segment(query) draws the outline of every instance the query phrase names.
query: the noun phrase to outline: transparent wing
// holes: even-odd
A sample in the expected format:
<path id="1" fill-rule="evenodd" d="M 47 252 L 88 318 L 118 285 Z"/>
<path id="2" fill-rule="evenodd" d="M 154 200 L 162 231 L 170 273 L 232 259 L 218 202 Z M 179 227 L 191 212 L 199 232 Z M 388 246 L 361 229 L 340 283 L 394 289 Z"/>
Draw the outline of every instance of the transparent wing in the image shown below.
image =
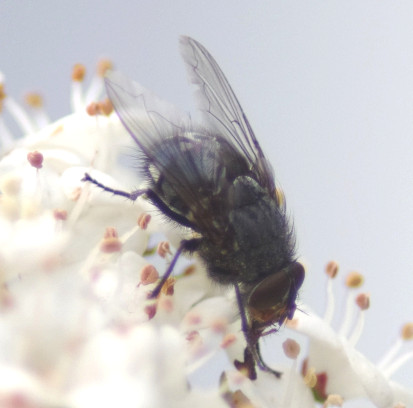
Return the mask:
<path id="1" fill-rule="evenodd" d="M 189 127 L 189 119 L 188 115 L 178 110 L 176 107 L 161 99 L 152 92 L 148 90 L 138 83 L 131 80 L 121 73 L 116 71 L 110 71 L 105 78 L 106 89 L 109 97 L 121 121 L 132 137 L 137 144 L 148 157 L 151 157 L 153 153 L 153 146 L 160 143 L 166 138 L 178 134 L 182 134 L 185 127 Z"/>
<path id="2" fill-rule="evenodd" d="M 189 74 L 192 82 L 197 85 L 198 90 L 196 94 L 199 107 L 204 114 L 204 119 L 224 137 L 247 159 L 251 166 L 251 170 L 255 173 L 261 186 L 267 188 L 270 195 L 274 194 L 275 184 L 272 169 L 265 157 L 238 100 L 224 74 L 213 57 L 200 43 L 189 37 L 184 36 L 180 38 L 181 53 L 188 67 Z"/>
<path id="3" fill-rule="evenodd" d="M 167 102 L 159 98 L 152 92 L 118 72 L 113 71 L 106 74 L 105 82 L 108 95 L 121 121 L 143 154 L 138 162 L 145 178 L 149 172 L 155 172 L 168 182 L 170 188 L 174 190 L 177 196 L 184 198 L 189 207 L 195 207 L 199 199 L 189 176 L 194 173 L 195 164 L 193 155 L 187 154 L 189 150 L 201 142 L 191 138 L 189 117 Z M 171 163 L 180 163 L 180 171 L 175 170 Z"/>
<path id="4" fill-rule="evenodd" d="M 208 217 L 212 206 L 216 207 L 221 204 L 219 191 L 222 186 L 217 181 L 223 173 L 231 173 L 224 170 L 226 162 L 240 161 L 236 159 L 238 152 L 226 143 L 221 143 L 206 129 L 192 126 L 189 117 L 139 84 L 129 79 L 119 72 L 112 72 L 107 74 L 105 81 L 108 95 L 121 121 L 140 149 L 141 157 L 138 163 L 146 180 L 152 180 L 152 187 L 159 190 L 159 196 L 168 207 L 172 206 L 178 215 L 187 219 L 185 226 L 191 225 L 193 229 L 215 237 L 222 235 L 222 231 L 213 224 Z M 226 216 L 225 211 L 221 211 L 222 217 Z"/>

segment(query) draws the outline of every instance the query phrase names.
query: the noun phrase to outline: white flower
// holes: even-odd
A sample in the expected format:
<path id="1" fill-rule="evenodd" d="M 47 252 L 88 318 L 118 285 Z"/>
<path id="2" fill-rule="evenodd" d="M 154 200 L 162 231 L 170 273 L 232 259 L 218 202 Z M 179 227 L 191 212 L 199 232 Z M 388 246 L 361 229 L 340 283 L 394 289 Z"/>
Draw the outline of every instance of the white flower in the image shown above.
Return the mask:
<path id="1" fill-rule="evenodd" d="M 353 290 L 362 285 L 363 277 L 357 273 L 351 273 L 347 278 L 348 295 L 346 307 L 346 314 L 341 328 L 337 331 L 332 328 L 331 324 L 334 312 L 334 298 L 332 290 L 333 280 L 338 271 L 338 266 L 334 261 L 327 265 L 328 282 L 327 289 L 328 302 L 324 319 L 319 317 L 307 307 L 303 307 L 295 313 L 293 321 L 289 323 L 290 327 L 309 337 L 310 341 L 308 356 L 304 364 L 304 372 L 312 385 L 317 398 L 324 400 L 329 394 L 338 394 L 346 401 L 355 398 L 367 398 L 380 408 L 393 407 L 399 402 L 408 406 L 413 406 L 413 391 L 404 388 L 390 379 L 391 374 L 399 367 L 413 357 L 413 352 L 408 353 L 395 361 L 394 356 L 402 341 L 399 341 L 396 346 L 380 364 L 374 364 L 358 351 L 355 347 L 362 332 L 364 321 L 364 315 L 369 306 L 369 297 L 363 293 L 358 295 Z M 413 338 L 411 325 L 406 325 L 404 339 L 408 340 Z M 351 320 L 353 315 L 357 316 L 356 321 Z"/>
<path id="2" fill-rule="evenodd" d="M 331 314 L 323 320 L 311 312 L 296 311 L 294 328 L 310 337 L 310 350 L 305 380 L 298 369 L 299 345 L 291 341 L 285 344 L 285 352 L 292 361 L 282 368 L 282 379 L 261 371 L 253 382 L 233 367 L 234 359 L 241 360 L 246 346 L 233 289 L 220 287 L 208 278 L 204 266 L 194 257 L 191 262 L 182 258 L 156 300 L 148 300 L 148 295 L 158 282 L 157 266 L 165 268 L 176 252 L 163 242 L 155 249 L 162 234 L 176 248 L 186 232 L 166 222 L 162 214 L 142 198 L 132 201 L 81 181 L 86 171 L 102 184 L 118 190 L 133 190 L 137 183 L 130 161 L 130 138 L 115 115 L 109 115 L 109 103 L 94 103 L 103 93 L 102 72 L 108 63 L 104 63 L 86 91 L 83 86 L 84 69 L 81 65 L 74 68 L 72 94 L 73 113 L 51 124 L 36 98 L 32 99 L 32 111 L 29 115 L 0 88 L 0 107 L 18 122 L 25 136 L 15 140 L 4 116 L 0 114 L 0 145 L 2 149 L 0 168 L 0 406 L 131 407 L 278 407 L 303 408 L 315 406 L 310 375 L 314 369 L 313 379 L 325 372 L 326 387 L 315 389 L 328 394 L 339 394 L 346 399 L 364 396 L 383 408 L 399 402 L 412 403 L 411 393 L 387 379 L 395 366 L 385 360 L 379 370 L 353 348 L 361 326 L 354 332 L 350 342 L 330 327 Z M 192 374 L 202 372 L 215 359 L 226 355 L 229 361 L 215 380 L 216 388 L 204 390 L 195 384 L 188 385 Z M 331 395 L 328 404 L 341 400 Z"/>
<path id="3" fill-rule="evenodd" d="M 19 401 L 30 406 L 104 406 L 158 407 L 227 406 L 218 388 L 213 391 L 191 390 L 187 384 L 187 376 L 219 350 L 225 327 L 234 316 L 233 304 L 222 296 L 205 299 L 223 292 L 211 285 L 199 265 L 184 268 L 184 273 L 167 283 L 165 291 L 156 302 L 146 299 L 154 285 L 153 278 L 146 280 L 140 273 L 154 260 L 165 265 L 159 257 L 151 260 L 146 257 L 153 244 L 149 240 L 151 233 L 162 232 L 173 242 L 178 243 L 182 234 L 166 222 L 160 213 L 141 198 L 134 202 L 108 193 L 81 181 L 86 172 L 110 187 L 126 190 L 136 182 L 134 173 L 118 159 L 130 153 L 123 147 L 130 144 L 130 138 L 115 115 L 98 115 L 103 108 L 88 103 L 102 92 L 102 78 L 96 78 L 88 91 L 84 92 L 79 81 L 74 84 L 72 100 L 75 113 L 50 124 L 44 124 L 46 115 L 38 113 L 30 117 L 9 96 L 3 100 L 3 108 L 9 111 L 27 135 L 14 141 L 2 115 L 0 121 L 3 154 L 0 163 L 0 280 L 0 404 L 11 406 Z M 170 261 L 172 253 L 163 245 L 162 256 Z M 202 333 L 202 343 L 191 341 L 195 332 Z M 227 319 L 215 318 L 226 309 Z M 142 221 L 144 213 L 152 215 Z M 178 295 L 170 296 L 175 289 Z"/>

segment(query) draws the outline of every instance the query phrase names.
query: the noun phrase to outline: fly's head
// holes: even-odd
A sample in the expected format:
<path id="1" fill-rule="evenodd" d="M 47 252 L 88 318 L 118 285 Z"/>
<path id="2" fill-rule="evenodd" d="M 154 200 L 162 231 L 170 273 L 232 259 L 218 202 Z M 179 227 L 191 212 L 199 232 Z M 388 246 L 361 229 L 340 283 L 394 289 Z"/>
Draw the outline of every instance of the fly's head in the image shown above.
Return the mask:
<path id="1" fill-rule="evenodd" d="M 261 331 L 274 324 L 282 325 L 286 319 L 292 319 L 296 308 L 296 300 L 298 291 L 304 280 L 305 272 L 303 267 L 299 262 L 295 262 L 287 267 L 265 278 L 253 287 L 247 299 L 246 306 L 251 323 L 251 327 Z"/>

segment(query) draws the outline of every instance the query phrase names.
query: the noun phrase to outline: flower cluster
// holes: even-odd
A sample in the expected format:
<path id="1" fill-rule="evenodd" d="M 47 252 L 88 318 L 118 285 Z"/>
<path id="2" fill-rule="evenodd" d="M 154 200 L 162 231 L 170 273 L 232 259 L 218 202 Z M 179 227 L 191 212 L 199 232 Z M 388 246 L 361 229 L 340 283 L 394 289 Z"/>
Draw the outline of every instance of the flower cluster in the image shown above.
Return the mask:
<path id="1" fill-rule="evenodd" d="M 300 369 L 300 345 L 291 339 L 284 342 L 284 352 L 293 363 L 277 368 L 284 373 L 280 380 L 269 373 L 259 372 L 257 381 L 251 381 L 233 367 L 233 361 L 241 358 L 245 345 L 233 291 L 210 283 L 202 264 L 195 259 L 178 265 L 173 278 L 169 279 L 157 300 L 148 300 L 148 294 L 160 278 L 155 265 L 167 265 L 184 232 L 166 222 L 162 216 L 141 197 L 133 202 L 81 181 L 86 171 L 103 184 L 126 191 L 136 182 L 132 167 L 123 164 L 131 160 L 124 148 L 131 140 L 107 101 L 99 102 L 104 95 L 103 74 L 111 65 L 103 61 L 88 88 L 84 86 L 85 68 L 80 65 L 75 66 L 72 77 L 72 114 L 50 124 L 38 94 L 27 97 L 30 114 L 5 94 L 3 80 L 0 76 L 0 149 L 0 406 L 17 408 L 52 407 L 211 407 L 315 407 L 320 400 L 327 406 L 339 406 L 352 398 L 365 397 L 380 407 L 413 406 L 413 393 L 390 381 L 389 377 L 413 352 L 395 359 L 395 349 L 376 367 L 354 349 L 370 299 L 365 295 L 358 296 L 359 319 L 350 335 L 348 318 L 340 331 L 334 331 L 330 325 L 333 313 L 332 280 L 337 271 L 337 264 L 329 264 L 328 307 L 323 320 L 302 304 L 288 327 L 309 336 L 310 341 L 309 354 Z M 224 351 L 230 362 L 222 367 L 222 376 L 210 380 L 216 387 L 205 389 L 189 382 L 191 374 L 205 368 L 209 362 Z M 16 138 L 6 125 L 11 118 L 21 127 L 24 137 Z M 352 276 L 347 287 L 359 286 L 360 276 Z M 412 338 L 411 327 L 405 326 L 404 340 Z"/>

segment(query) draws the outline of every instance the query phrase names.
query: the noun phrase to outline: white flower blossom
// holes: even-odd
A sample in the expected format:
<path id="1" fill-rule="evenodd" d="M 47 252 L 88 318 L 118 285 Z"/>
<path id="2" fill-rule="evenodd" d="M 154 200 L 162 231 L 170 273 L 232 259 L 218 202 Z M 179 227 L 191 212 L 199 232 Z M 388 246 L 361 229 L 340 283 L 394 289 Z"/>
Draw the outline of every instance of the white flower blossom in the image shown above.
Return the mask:
<path id="1" fill-rule="evenodd" d="M 397 344 L 379 364 L 374 364 L 355 348 L 356 344 L 362 333 L 366 311 L 369 305 L 368 296 L 361 294 L 357 295 L 354 290 L 362 284 L 363 278 L 359 273 L 350 273 L 346 281 L 348 288 L 345 315 L 341 328 L 336 332 L 331 325 L 335 310 L 335 305 L 332 285 L 338 270 L 338 265 L 334 262 L 330 262 L 327 267 L 328 282 L 327 287 L 327 297 L 328 301 L 324 318 L 319 317 L 308 307 L 302 306 L 301 310 L 297 310 L 293 320 L 288 325 L 295 330 L 308 336 L 310 340 L 308 357 L 304 364 L 304 371 L 310 381 L 311 376 L 318 382 L 313 384 L 315 395 L 322 400 L 332 394 L 339 394 L 345 401 L 357 398 L 367 398 L 379 408 L 395 407 L 398 402 L 413 407 L 413 392 L 392 381 L 390 377 L 399 367 L 413 357 L 413 350 L 394 360 L 396 353 L 400 348 L 402 342 L 412 339 L 412 324 L 406 324 L 404 340 L 399 340 Z M 355 320 L 351 318 L 357 316 Z"/>
<path id="2" fill-rule="evenodd" d="M 391 355 L 379 368 L 354 349 L 356 332 L 350 342 L 329 326 L 331 315 L 323 320 L 306 308 L 295 313 L 294 328 L 311 339 L 305 379 L 299 369 L 300 346 L 291 340 L 283 346 L 291 364 L 283 367 L 281 380 L 269 373 L 258 372 L 258 379 L 253 382 L 232 366 L 234 359 L 242 359 L 246 345 L 232 288 L 220 288 L 208 278 L 203 266 L 195 257 L 190 264 L 179 264 L 157 300 L 149 300 L 148 295 L 158 280 L 157 266 L 171 261 L 174 251 L 185 233 L 165 221 L 163 216 L 142 198 L 131 201 L 80 181 L 86 171 L 103 184 L 119 190 L 133 189 L 137 182 L 133 169 L 122 163 L 130 157 L 130 138 L 115 115 L 109 115 L 108 103 L 95 102 L 104 95 L 102 75 L 108 63 L 104 62 L 86 91 L 83 84 L 84 68 L 77 65 L 74 70 L 71 102 L 74 113 L 50 124 L 38 100 L 32 95 L 30 116 L 0 87 L 0 110 L 9 114 L 8 118 L 0 113 L 0 145 L 2 149 L 0 164 L 0 405 L 7 407 L 172 407 L 316 407 L 313 392 L 321 389 L 308 381 L 310 371 L 315 369 L 313 379 L 323 371 L 327 378 L 322 397 L 330 396 L 326 404 L 362 396 L 372 401 L 379 407 L 391 407 L 398 403 L 413 404 L 412 393 L 388 379 L 395 367 Z M 220 353 L 227 354 L 229 362 L 215 382 L 216 388 L 206 389 L 188 383 L 190 375 L 202 369 Z M 15 139 L 6 122 L 12 118 L 21 127 L 24 137 Z M 171 248 L 163 242 L 156 255 L 154 239 L 159 239 L 160 233 L 170 241 Z"/>

